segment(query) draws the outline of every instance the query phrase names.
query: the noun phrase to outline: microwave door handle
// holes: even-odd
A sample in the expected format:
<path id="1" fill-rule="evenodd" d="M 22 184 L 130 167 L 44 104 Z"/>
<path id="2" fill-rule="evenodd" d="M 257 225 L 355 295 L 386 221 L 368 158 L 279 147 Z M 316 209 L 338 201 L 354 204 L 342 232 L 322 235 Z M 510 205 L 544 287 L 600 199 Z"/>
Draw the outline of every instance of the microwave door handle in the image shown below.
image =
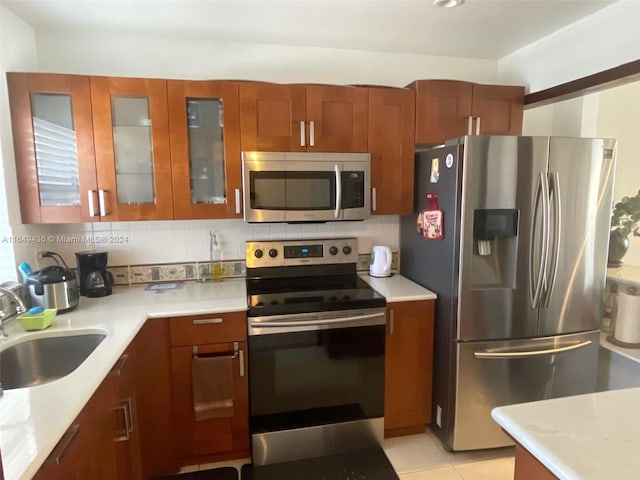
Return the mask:
<path id="1" fill-rule="evenodd" d="M 341 189 L 341 178 L 339 166 L 340 165 L 336 164 L 334 166 L 335 173 L 336 189 L 336 202 L 334 214 L 334 218 L 339 218 L 341 206 L 341 198 L 342 194 Z"/>

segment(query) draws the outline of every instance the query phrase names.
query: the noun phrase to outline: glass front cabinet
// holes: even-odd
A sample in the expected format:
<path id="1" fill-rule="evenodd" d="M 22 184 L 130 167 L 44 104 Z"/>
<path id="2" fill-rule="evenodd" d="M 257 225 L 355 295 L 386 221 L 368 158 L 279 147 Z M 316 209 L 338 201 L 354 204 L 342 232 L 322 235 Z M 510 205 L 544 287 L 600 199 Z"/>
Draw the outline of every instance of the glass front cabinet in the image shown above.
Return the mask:
<path id="1" fill-rule="evenodd" d="M 241 185 L 241 153 L 240 149 L 238 85 L 232 82 L 218 81 L 176 81 L 168 80 L 169 121 L 170 129 L 175 218 L 226 218 L 240 217 L 242 213 L 240 189 Z"/>
<path id="2" fill-rule="evenodd" d="M 7 73 L 7 79 L 10 99 L 17 177 L 23 223 L 51 223 L 86 222 L 99 220 L 95 200 L 98 193 L 95 162 L 89 76 L 16 73 Z"/>
<path id="3" fill-rule="evenodd" d="M 241 161 L 239 125 L 238 86 L 235 82 L 215 81 L 187 81 L 17 73 L 7 73 L 8 80 L 22 219 L 24 223 L 67 223 L 105 221 L 224 218 L 241 217 Z"/>
<path id="4" fill-rule="evenodd" d="M 107 77 L 91 77 L 91 95 L 93 114 L 96 161 L 99 182 L 98 201 L 101 218 L 106 221 L 125 220 L 173 219 L 173 195 L 171 187 L 171 166 L 166 81 L 155 79 L 138 79 Z"/>

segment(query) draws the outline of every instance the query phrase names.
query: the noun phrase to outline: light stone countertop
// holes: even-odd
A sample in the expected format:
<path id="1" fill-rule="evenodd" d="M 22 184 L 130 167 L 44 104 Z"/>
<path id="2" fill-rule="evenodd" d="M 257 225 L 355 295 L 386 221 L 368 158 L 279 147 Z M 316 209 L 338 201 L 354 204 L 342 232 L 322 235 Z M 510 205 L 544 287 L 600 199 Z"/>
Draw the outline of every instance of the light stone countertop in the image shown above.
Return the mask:
<path id="1" fill-rule="evenodd" d="M 616 268 L 607 268 L 607 279 L 613 282 L 630 286 L 634 286 L 640 288 L 640 266 L 628 265 L 624 265 Z"/>
<path id="2" fill-rule="evenodd" d="M 186 282 L 180 289 L 156 293 L 144 291 L 145 286 L 115 287 L 111 296 L 93 299 L 82 297 L 76 310 L 57 316 L 52 326 L 41 332 L 25 332 L 13 318 L 5 326 L 9 337 L 0 347 L 4 349 L 29 338 L 62 336 L 86 333 L 106 333 L 107 336 L 85 361 L 72 373 L 58 380 L 36 387 L 6 390 L 0 398 L 0 442 L 5 480 L 30 479 L 37 471 L 60 439 L 136 335 L 147 319 L 187 315 L 244 311 L 247 307 L 245 278 L 213 283 Z M 435 294 L 397 274 L 386 278 L 373 278 L 365 274 L 360 276 L 390 302 L 418 300 L 435 298 Z"/>
<path id="3" fill-rule="evenodd" d="M 506 406 L 493 409 L 492 416 L 496 422 L 555 475 L 562 480 L 637 480 L 640 476 L 640 417 L 636 414 L 640 401 L 640 388 L 631 388 Z"/>
<path id="4" fill-rule="evenodd" d="M 411 301 L 436 299 L 436 294 L 406 278 L 396 273 L 389 277 L 383 277 L 379 278 L 370 276 L 368 273 L 364 273 L 359 276 L 364 279 L 375 290 L 386 298 L 387 303 L 406 301 Z"/>

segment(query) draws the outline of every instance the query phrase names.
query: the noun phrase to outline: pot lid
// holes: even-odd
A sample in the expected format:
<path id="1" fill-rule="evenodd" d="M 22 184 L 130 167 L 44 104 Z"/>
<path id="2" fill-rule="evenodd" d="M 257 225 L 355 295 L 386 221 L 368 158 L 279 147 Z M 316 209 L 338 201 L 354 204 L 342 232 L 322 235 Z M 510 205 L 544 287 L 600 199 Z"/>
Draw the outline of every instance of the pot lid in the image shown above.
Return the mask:
<path id="1" fill-rule="evenodd" d="M 58 265 L 46 267 L 34 273 L 28 277 L 27 282 L 28 285 L 37 284 L 51 284 L 74 280 L 76 279 L 75 273 L 71 270 Z"/>

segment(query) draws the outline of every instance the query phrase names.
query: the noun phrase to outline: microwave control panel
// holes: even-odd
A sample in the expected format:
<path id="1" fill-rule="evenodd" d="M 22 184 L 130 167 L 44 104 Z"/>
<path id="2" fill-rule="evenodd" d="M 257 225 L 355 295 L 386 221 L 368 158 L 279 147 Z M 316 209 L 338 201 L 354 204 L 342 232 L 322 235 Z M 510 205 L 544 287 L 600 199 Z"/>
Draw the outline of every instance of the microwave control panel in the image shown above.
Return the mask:
<path id="1" fill-rule="evenodd" d="M 341 178 L 342 195 L 341 206 L 342 209 L 357 208 L 363 208 L 365 204 L 365 175 L 363 171 L 341 171 Z"/>

